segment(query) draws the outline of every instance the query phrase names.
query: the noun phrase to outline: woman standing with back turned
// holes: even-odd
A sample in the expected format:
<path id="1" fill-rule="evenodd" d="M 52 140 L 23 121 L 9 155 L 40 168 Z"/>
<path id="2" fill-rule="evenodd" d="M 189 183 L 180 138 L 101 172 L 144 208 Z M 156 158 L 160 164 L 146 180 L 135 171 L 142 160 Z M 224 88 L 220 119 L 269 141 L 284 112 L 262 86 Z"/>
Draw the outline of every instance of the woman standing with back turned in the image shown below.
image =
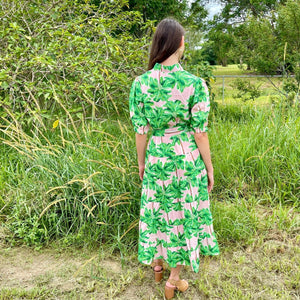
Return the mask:
<path id="1" fill-rule="evenodd" d="M 170 276 L 165 286 L 165 297 L 170 300 L 174 295 L 174 290 L 185 291 L 188 287 L 187 281 L 180 279 L 179 275 L 182 265 L 190 265 L 194 272 L 199 272 L 200 255 L 219 255 L 219 248 L 213 228 L 212 218 L 208 193 L 212 190 L 214 182 L 207 130 L 209 109 L 210 107 L 208 90 L 204 80 L 183 70 L 179 62 L 184 50 L 184 30 L 178 22 L 172 19 L 164 19 L 158 25 L 153 38 L 149 61 L 148 71 L 136 78 L 132 84 L 129 99 L 130 116 L 136 136 L 136 141 L 139 169 L 139 175 L 142 182 L 142 188 L 140 210 L 138 256 L 140 262 L 152 265 L 157 283 L 162 279 L 164 269 L 163 260 L 167 263 L 171 269 Z M 153 132 L 147 145 L 147 134 L 151 125 Z"/>

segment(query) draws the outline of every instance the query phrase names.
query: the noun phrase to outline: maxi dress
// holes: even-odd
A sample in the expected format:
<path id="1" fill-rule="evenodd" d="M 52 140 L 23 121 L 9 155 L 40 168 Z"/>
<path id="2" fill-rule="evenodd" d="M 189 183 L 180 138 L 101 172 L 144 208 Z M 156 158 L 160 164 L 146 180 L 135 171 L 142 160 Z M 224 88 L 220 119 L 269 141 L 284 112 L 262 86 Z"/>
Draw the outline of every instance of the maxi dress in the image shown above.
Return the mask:
<path id="1" fill-rule="evenodd" d="M 151 126 L 152 132 L 146 147 L 145 168 L 142 185 L 140 208 L 138 252 L 138 259 L 141 263 L 149 265 L 156 259 L 163 259 L 169 266 L 174 268 L 178 265 L 189 265 L 195 273 L 199 272 L 200 255 L 219 255 L 219 247 L 213 227 L 213 222 L 207 188 L 208 182 L 206 168 L 194 138 L 194 133 L 207 132 L 208 118 L 210 106 L 208 89 L 204 80 L 184 70 L 180 63 L 168 66 L 157 63 L 152 69 L 135 78 L 130 91 L 129 100 L 130 118 L 135 132 L 141 134 L 147 134 Z"/>

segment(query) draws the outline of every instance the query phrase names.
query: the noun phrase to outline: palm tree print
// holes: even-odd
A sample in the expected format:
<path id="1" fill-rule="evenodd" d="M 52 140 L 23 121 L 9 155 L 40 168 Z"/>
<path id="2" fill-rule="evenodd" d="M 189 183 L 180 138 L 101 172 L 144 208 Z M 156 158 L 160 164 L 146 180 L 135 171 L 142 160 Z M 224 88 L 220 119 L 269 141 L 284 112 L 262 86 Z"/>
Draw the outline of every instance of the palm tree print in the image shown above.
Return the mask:
<path id="1" fill-rule="evenodd" d="M 187 72 L 178 64 L 167 66 L 157 63 L 154 68 L 137 77 L 133 82 L 129 96 L 129 110 L 134 132 L 141 134 L 147 134 L 149 130 L 151 135 L 148 141 L 145 160 L 145 170 L 142 185 L 140 208 L 138 255 L 139 261 L 145 264 L 151 264 L 154 259 L 164 259 L 172 267 L 176 267 L 177 264 L 190 265 L 194 272 L 199 272 L 200 255 L 219 255 L 219 247 L 213 228 L 213 221 L 211 212 L 209 208 L 209 197 L 207 189 L 207 176 L 204 163 L 194 138 L 194 132 L 207 132 L 208 128 L 209 102 L 209 96 L 205 81 Z"/>

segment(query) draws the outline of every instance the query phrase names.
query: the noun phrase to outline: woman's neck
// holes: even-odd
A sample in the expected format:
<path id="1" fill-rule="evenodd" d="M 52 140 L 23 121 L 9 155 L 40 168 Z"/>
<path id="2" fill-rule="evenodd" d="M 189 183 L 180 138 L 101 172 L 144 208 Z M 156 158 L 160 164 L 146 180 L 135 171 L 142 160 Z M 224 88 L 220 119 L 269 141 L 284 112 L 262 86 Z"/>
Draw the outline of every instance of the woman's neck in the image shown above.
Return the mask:
<path id="1" fill-rule="evenodd" d="M 178 56 L 174 53 L 161 63 L 162 65 L 169 66 L 179 63 L 179 61 Z"/>

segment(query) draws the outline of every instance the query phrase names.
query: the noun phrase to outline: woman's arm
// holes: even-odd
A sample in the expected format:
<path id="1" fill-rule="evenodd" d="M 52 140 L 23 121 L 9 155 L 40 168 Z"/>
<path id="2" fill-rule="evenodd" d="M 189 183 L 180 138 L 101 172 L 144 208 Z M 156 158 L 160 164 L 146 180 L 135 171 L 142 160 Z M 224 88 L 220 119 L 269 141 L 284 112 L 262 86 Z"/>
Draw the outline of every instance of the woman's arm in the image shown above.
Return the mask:
<path id="1" fill-rule="evenodd" d="M 209 141 L 208 136 L 206 132 L 203 132 L 199 133 L 194 133 L 194 136 L 196 143 L 206 167 L 208 179 L 208 192 L 211 192 L 212 189 L 214 184 L 213 170 L 213 166 L 211 160 L 210 150 L 209 145 Z"/>
<path id="2" fill-rule="evenodd" d="M 139 170 L 139 176 L 142 181 L 143 179 L 144 172 L 145 166 L 145 161 L 147 142 L 147 134 L 139 134 L 137 133 L 135 134 L 136 138 L 136 144 L 138 160 Z"/>

